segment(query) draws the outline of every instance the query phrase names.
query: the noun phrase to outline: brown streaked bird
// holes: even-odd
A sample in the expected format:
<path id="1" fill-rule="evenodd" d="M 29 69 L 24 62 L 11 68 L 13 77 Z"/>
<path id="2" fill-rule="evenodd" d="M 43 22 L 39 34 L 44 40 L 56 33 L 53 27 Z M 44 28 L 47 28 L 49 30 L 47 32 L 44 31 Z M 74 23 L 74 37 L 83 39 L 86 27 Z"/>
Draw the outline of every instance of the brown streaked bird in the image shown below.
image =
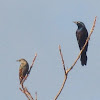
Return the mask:
<path id="1" fill-rule="evenodd" d="M 77 21 L 75 22 L 74 22 L 78 27 L 77 31 L 76 32 L 77 41 L 79 46 L 80 50 L 82 49 L 85 43 L 88 36 L 88 32 L 83 22 Z M 84 49 L 81 55 L 80 62 L 81 60 L 81 65 L 83 66 L 87 64 L 87 54 L 86 54 L 88 47 L 88 42 Z"/>
<path id="2" fill-rule="evenodd" d="M 20 85 L 22 81 L 26 75 L 27 74 L 28 74 L 29 69 L 29 65 L 27 61 L 24 59 L 20 59 L 16 61 L 19 61 L 21 63 L 19 69 L 19 75 Z"/>

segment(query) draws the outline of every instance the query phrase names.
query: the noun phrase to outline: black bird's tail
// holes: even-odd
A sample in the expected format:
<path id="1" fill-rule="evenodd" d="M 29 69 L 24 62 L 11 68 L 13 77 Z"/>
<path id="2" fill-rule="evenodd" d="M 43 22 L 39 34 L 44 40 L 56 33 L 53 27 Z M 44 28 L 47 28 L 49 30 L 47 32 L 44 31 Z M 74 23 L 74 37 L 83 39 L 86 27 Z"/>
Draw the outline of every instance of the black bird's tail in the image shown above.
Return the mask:
<path id="1" fill-rule="evenodd" d="M 81 58 L 80 58 L 82 66 L 86 65 L 87 63 L 87 57 L 86 52 L 83 51 L 81 55 Z"/>

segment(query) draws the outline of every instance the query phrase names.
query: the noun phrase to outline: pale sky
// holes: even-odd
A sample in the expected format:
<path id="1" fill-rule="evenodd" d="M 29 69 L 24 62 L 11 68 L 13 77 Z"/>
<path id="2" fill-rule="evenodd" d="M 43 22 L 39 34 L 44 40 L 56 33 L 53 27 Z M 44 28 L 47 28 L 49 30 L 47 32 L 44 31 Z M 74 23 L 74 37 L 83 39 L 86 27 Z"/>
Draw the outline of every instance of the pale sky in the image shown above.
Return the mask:
<path id="1" fill-rule="evenodd" d="M 34 98 L 35 96 L 35 92 L 39 93 L 38 94 L 38 100 L 53 100 L 60 88 L 62 84 L 64 77 L 64 73 L 62 65 L 61 59 L 58 48 L 60 43 L 66 67 L 70 67 L 73 63 L 78 55 L 79 49 L 76 38 L 76 34 L 77 26 L 72 21 L 80 21 L 84 22 L 84 23 L 87 28 L 88 32 L 89 32 L 92 26 L 95 16 L 97 16 L 97 21 L 95 29 L 90 39 L 89 44 L 87 55 L 88 57 L 87 66 L 82 67 L 79 59 L 77 63 L 72 71 L 68 74 L 68 79 L 62 92 L 58 99 L 59 100 L 100 100 L 100 52 L 100 0 L 83 0 L 85 1 L 77 0 L 74 1 L 72 0 L 19 0 L 0 0 L 0 69 L 1 67 L 0 74 L 0 80 L 1 78 L 0 87 L 0 100 L 28 100 L 25 96 L 19 89 L 19 65 L 21 64 L 15 61 L 21 58 L 26 59 L 29 63 L 30 66 L 34 57 L 35 53 L 37 53 L 37 58 L 29 76 L 25 84 L 28 89 Z"/>

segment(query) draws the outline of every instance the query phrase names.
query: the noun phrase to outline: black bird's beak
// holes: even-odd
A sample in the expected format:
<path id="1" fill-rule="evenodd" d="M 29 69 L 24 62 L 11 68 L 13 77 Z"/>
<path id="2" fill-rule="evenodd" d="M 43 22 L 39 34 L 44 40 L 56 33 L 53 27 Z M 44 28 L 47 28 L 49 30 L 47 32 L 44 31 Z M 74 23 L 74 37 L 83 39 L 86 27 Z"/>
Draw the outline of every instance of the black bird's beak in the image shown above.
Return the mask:
<path id="1" fill-rule="evenodd" d="M 77 24 L 77 21 L 73 21 L 73 23 Z"/>

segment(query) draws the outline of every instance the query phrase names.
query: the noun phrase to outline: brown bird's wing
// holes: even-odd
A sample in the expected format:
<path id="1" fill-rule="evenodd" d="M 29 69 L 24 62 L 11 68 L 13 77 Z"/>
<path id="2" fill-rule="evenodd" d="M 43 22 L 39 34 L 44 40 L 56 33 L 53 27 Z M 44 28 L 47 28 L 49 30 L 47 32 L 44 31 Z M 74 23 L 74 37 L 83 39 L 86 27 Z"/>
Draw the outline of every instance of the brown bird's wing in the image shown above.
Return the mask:
<path id="1" fill-rule="evenodd" d="M 19 73 L 19 77 L 20 83 L 21 83 L 25 76 L 28 72 L 29 66 L 27 63 L 25 66 L 20 66 Z"/>

